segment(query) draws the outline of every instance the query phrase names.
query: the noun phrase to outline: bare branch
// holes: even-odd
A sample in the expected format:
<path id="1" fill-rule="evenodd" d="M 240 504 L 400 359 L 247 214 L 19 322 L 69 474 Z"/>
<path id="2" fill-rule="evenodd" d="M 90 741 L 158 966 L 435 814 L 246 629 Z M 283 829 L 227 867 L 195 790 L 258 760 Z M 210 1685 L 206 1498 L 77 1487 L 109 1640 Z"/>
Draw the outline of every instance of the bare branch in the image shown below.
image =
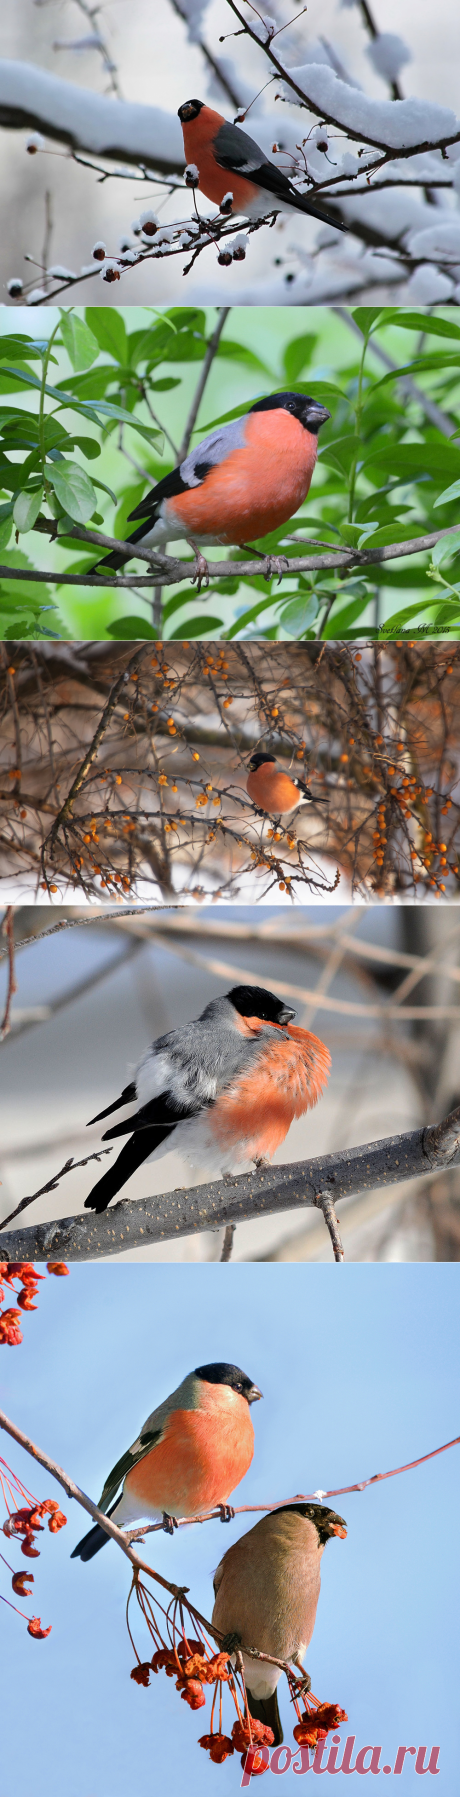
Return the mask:
<path id="1" fill-rule="evenodd" d="M 181 463 L 187 455 L 191 439 L 211 367 L 217 353 L 221 335 L 231 308 L 227 306 L 219 309 L 216 326 L 208 345 L 200 374 L 196 391 L 187 420 L 182 441 L 177 456 L 177 464 Z"/>
<path id="2" fill-rule="evenodd" d="M 390 1137 L 308 1161 L 261 1169 L 229 1179 L 177 1190 L 152 1199 L 119 1202 L 100 1216 L 80 1215 L 36 1225 L 23 1230 L 0 1234 L 5 1256 L 11 1259 L 45 1260 L 56 1257 L 79 1261 L 102 1259 L 136 1247 L 152 1245 L 191 1234 L 302 1207 L 318 1207 L 318 1193 L 337 1206 L 346 1197 L 420 1177 L 460 1162 L 460 1106 L 439 1125 Z"/>

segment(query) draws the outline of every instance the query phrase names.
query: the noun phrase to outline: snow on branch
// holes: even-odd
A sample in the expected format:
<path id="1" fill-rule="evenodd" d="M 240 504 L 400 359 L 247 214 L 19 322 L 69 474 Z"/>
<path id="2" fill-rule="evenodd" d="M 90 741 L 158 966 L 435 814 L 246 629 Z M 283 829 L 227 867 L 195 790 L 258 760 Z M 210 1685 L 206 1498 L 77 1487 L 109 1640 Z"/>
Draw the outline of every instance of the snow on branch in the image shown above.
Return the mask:
<path id="1" fill-rule="evenodd" d="M 36 129 L 74 149 L 83 149 L 96 154 L 135 164 L 143 162 L 167 174 L 182 172 L 184 159 L 180 124 L 175 116 L 157 107 L 117 100 L 93 92 L 26 63 L 0 59 L 0 124 L 9 129 Z"/>

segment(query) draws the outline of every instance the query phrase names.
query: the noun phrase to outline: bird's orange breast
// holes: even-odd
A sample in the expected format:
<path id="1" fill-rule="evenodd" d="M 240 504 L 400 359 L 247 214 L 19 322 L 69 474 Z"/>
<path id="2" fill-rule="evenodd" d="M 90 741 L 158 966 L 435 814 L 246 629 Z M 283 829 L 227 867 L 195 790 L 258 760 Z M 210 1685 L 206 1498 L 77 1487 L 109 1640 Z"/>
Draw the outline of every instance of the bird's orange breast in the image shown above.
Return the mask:
<path id="1" fill-rule="evenodd" d="M 220 1148 L 230 1148 L 234 1143 L 243 1146 L 246 1159 L 270 1158 L 283 1141 L 294 1118 L 299 1117 L 316 1104 L 326 1084 L 331 1064 L 329 1052 L 320 1039 L 299 1027 L 289 1025 L 282 1032 L 281 1039 L 263 1044 L 260 1057 L 252 1069 L 232 1084 L 220 1097 L 209 1113 L 209 1129 Z"/>
<path id="2" fill-rule="evenodd" d="M 221 169 L 216 161 L 213 148 L 213 141 L 218 131 L 225 122 L 222 116 L 210 108 L 203 107 L 197 117 L 182 124 L 185 155 L 188 164 L 195 164 L 199 171 L 199 184 L 201 192 L 213 203 L 219 206 L 225 195 L 231 191 L 233 195 L 232 212 L 245 212 L 247 206 L 258 194 L 258 187 L 244 177 Z"/>
<path id="3" fill-rule="evenodd" d="M 125 1488 L 136 1501 L 139 1516 L 165 1511 L 169 1515 L 190 1516 L 226 1501 L 247 1471 L 253 1457 L 254 1433 L 248 1403 L 241 1395 L 222 1385 L 205 1385 L 198 1410 L 175 1410 L 168 1416 L 161 1441 L 126 1475 Z"/>
<path id="4" fill-rule="evenodd" d="M 282 771 L 271 768 L 269 764 L 263 764 L 260 768 L 249 773 L 246 784 L 248 795 L 256 805 L 275 817 L 291 810 L 300 803 L 301 795 L 291 778 Z"/>
<path id="5" fill-rule="evenodd" d="M 227 458 L 208 473 L 201 487 L 192 488 L 166 502 L 166 515 L 184 524 L 184 535 L 200 538 L 214 537 L 223 543 L 237 544 L 261 538 L 287 521 L 297 510 L 308 492 L 317 454 L 317 437 L 303 428 L 298 419 L 281 407 L 269 411 L 249 413 L 245 427 L 245 440 L 241 447 L 231 450 Z"/>

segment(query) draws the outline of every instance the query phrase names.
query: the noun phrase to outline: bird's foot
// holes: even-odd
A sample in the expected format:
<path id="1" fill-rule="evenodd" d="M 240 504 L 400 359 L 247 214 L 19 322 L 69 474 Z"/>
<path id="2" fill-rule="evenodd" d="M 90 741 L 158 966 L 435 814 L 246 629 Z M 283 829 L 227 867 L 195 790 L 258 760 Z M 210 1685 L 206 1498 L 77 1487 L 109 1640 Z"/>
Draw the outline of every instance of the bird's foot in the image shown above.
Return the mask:
<path id="1" fill-rule="evenodd" d="M 220 1519 L 222 1523 L 228 1523 L 235 1518 L 235 1508 L 228 1504 L 223 1503 L 218 1506 L 220 1514 Z"/>
<path id="2" fill-rule="evenodd" d="M 173 1536 L 174 1530 L 178 1528 L 178 1523 L 176 1518 L 167 1513 L 163 1513 L 162 1520 L 162 1526 L 164 1531 Z"/>
<path id="3" fill-rule="evenodd" d="M 209 587 L 209 570 L 207 561 L 195 544 L 190 545 L 194 548 L 195 556 L 195 568 L 191 578 L 192 584 L 197 583 L 197 595 L 201 592 L 202 583 L 205 587 Z"/>
<path id="4" fill-rule="evenodd" d="M 228 1634 L 223 1636 L 220 1651 L 223 1651 L 229 1655 L 236 1652 L 240 1646 L 240 1638 L 238 1634 L 234 1632 L 229 1632 Z"/>
<path id="5" fill-rule="evenodd" d="M 270 1163 L 268 1158 L 264 1156 L 253 1156 L 253 1163 L 258 1170 L 268 1167 Z"/>
<path id="6" fill-rule="evenodd" d="M 264 563 L 263 576 L 267 581 L 273 579 L 276 574 L 278 578 L 279 585 L 283 574 L 289 570 L 289 560 L 284 556 L 267 555 L 264 559 Z"/>

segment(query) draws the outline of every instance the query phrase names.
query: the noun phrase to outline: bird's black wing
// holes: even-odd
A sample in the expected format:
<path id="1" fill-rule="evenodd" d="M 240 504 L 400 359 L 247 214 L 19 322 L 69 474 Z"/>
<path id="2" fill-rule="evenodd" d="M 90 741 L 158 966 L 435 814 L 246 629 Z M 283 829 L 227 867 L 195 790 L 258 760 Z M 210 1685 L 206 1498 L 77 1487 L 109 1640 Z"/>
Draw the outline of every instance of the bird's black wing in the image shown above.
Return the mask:
<path id="1" fill-rule="evenodd" d="M 136 1084 L 133 1082 L 124 1088 L 119 1098 L 99 1113 L 88 1122 L 87 1127 L 101 1120 L 123 1105 L 134 1102 L 136 1098 Z"/>
<path id="2" fill-rule="evenodd" d="M 163 500 L 173 497 L 184 491 L 188 490 L 187 483 L 183 479 L 179 468 L 175 468 L 146 493 L 138 505 L 129 516 L 128 521 L 141 518 L 145 521 L 125 539 L 134 544 L 145 536 L 146 530 L 151 528 L 155 522 Z M 114 550 L 95 565 L 98 571 L 105 568 L 116 569 L 124 563 L 125 558 L 119 557 Z"/>
<path id="3" fill-rule="evenodd" d="M 171 1101 L 168 1093 L 164 1092 L 140 1108 L 135 1115 L 109 1128 L 103 1135 L 103 1141 L 124 1135 L 130 1135 L 146 1129 L 163 1130 L 173 1129 L 180 1120 L 193 1116 L 204 1107 L 201 1099 L 188 1103 L 178 1104 Z"/>
<path id="4" fill-rule="evenodd" d="M 286 175 L 265 157 L 254 140 L 237 126 L 225 122 L 218 131 L 213 141 L 214 154 L 218 165 L 230 174 L 234 173 L 244 176 L 279 200 L 281 204 L 290 204 L 296 209 L 313 216 L 337 229 L 348 229 L 339 218 L 334 217 L 306 196 L 299 194 Z"/>

